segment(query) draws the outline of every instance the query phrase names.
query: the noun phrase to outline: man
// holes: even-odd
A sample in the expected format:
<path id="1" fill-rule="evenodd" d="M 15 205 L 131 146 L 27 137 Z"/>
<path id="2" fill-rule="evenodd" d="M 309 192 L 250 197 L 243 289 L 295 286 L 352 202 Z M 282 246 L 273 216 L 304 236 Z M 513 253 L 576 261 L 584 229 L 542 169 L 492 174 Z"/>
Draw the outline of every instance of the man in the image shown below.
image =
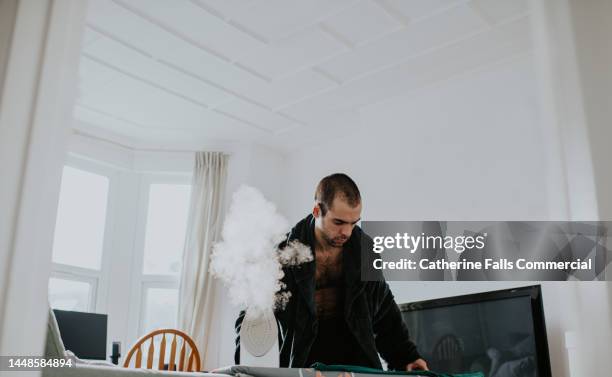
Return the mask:
<path id="1" fill-rule="evenodd" d="M 362 206 L 359 190 L 354 181 L 346 175 L 338 173 L 323 178 L 317 186 L 313 211 L 291 230 L 281 248 L 289 241 L 297 240 L 314 250 L 314 261 L 295 267 L 286 268 L 283 280 L 291 296 L 286 308 L 275 313 L 279 327 L 280 367 L 306 367 L 315 362 L 382 368 L 379 353 L 387 363 L 390 370 L 427 370 L 427 364 L 418 354 L 415 344 L 410 341 L 408 332 L 387 283 L 382 279 L 378 281 L 361 281 L 361 236 L 372 242 L 356 224 L 360 219 Z M 244 315 L 243 311 L 236 322 L 236 330 L 238 334 Z M 239 350 L 240 340 L 238 337 L 235 361 L 239 364 Z"/>

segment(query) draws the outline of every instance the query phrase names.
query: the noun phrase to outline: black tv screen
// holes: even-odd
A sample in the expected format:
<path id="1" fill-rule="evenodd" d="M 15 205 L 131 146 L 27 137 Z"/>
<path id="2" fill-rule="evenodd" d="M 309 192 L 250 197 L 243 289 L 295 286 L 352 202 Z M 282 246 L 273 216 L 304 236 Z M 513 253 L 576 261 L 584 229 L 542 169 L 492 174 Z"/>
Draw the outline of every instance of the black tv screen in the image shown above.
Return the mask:
<path id="1" fill-rule="evenodd" d="M 487 377 L 550 377 L 551 373 L 540 285 L 438 299 L 400 305 L 403 319 L 409 329 L 412 338 L 418 346 L 421 355 L 426 359 L 431 370 L 448 373 L 456 373 L 480 371 Z"/>
<path id="2" fill-rule="evenodd" d="M 71 311 L 67 311 L 54 309 L 54 313 L 58 323 L 60 334 L 66 349 L 71 351 L 79 358 L 83 359 L 106 360 L 107 327 L 107 315 L 101 314 Z"/>

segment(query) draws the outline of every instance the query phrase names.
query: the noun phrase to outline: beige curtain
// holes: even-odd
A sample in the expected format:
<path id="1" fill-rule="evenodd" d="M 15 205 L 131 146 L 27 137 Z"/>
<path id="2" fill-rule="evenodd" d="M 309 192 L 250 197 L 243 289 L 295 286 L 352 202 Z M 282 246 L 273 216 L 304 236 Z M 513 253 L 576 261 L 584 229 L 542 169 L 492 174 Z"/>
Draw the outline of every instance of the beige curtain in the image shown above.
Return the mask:
<path id="1" fill-rule="evenodd" d="M 179 327 L 193 337 L 202 357 L 202 367 L 206 368 L 205 362 L 209 347 L 209 342 L 214 303 L 215 281 L 209 272 L 210 258 L 212 245 L 217 241 L 221 231 L 221 214 L 226 183 L 228 156 L 220 152 L 197 152 L 193 177 L 190 209 L 184 253 L 183 257 L 179 299 Z"/>

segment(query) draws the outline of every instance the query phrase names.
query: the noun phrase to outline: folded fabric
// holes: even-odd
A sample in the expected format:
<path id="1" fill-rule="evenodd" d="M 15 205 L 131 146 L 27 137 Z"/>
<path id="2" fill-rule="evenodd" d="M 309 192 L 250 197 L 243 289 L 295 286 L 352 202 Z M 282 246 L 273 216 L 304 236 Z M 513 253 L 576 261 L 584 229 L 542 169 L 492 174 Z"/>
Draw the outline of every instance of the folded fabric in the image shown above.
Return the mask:
<path id="1" fill-rule="evenodd" d="M 328 365 L 320 363 L 314 363 L 311 368 L 282 368 L 260 367 L 253 367 L 238 365 L 214 370 L 213 373 L 221 373 L 239 377 L 378 377 L 382 374 L 411 376 L 434 377 L 484 377 L 483 373 L 477 372 L 473 373 L 453 374 L 436 373 L 429 371 L 413 371 L 409 372 L 391 371 L 354 366 L 344 365 Z"/>
<path id="2" fill-rule="evenodd" d="M 316 370 L 321 371 L 329 371 L 344 372 L 367 375 L 375 374 L 376 375 L 399 375 L 412 376 L 435 377 L 485 377 L 481 372 L 477 372 L 457 374 L 453 374 L 439 373 L 431 371 L 385 371 L 383 370 L 351 365 L 328 365 L 321 363 L 315 363 L 311 366 Z"/>

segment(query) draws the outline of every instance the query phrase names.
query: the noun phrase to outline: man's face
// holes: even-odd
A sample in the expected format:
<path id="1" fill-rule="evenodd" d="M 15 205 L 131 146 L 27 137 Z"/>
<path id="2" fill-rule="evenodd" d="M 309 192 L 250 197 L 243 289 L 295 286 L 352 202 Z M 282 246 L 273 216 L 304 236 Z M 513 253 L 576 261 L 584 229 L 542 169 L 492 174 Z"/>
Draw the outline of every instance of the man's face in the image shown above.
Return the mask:
<path id="1" fill-rule="evenodd" d="M 360 202 L 356 207 L 351 207 L 344 199 L 336 197 L 330 207 L 324 216 L 319 206 L 317 204 L 312 212 L 315 217 L 315 227 L 318 229 L 322 239 L 328 246 L 335 247 L 342 247 L 350 237 L 354 227 L 360 219 L 362 206 Z"/>

